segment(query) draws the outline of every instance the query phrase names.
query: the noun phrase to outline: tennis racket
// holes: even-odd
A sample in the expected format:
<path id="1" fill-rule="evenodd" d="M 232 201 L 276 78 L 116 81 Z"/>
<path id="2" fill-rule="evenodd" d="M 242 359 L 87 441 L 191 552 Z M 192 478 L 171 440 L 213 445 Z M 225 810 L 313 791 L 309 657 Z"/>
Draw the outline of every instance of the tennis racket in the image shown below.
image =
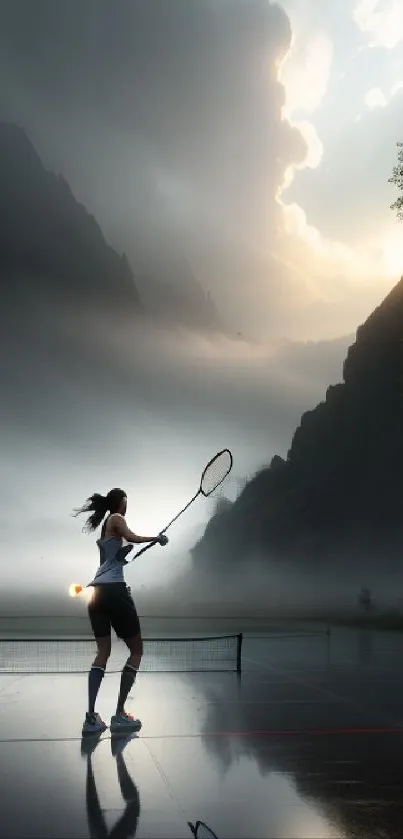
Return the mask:
<path id="1" fill-rule="evenodd" d="M 207 464 L 204 469 L 201 476 L 199 487 L 196 493 L 190 500 L 160 532 L 159 536 L 164 534 L 196 500 L 199 496 L 208 497 L 222 484 L 232 469 L 233 463 L 233 456 L 229 449 L 224 449 L 216 454 Z M 127 565 L 152 547 L 159 543 L 159 538 L 148 544 L 127 560 Z"/>

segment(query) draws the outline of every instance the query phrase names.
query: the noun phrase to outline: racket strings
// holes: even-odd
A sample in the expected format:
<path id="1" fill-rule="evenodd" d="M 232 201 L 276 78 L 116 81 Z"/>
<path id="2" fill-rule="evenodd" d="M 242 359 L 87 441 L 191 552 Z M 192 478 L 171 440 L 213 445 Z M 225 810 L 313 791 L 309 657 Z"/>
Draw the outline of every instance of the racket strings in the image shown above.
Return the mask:
<path id="1" fill-rule="evenodd" d="M 230 451 L 226 449 L 216 455 L 206 466 L 201 478 L 200 491 L 206 497 L 212 494 L 225 479 L 231 470 L 232 469 L 233 461 L 232 455 Z"/>
<path id="2" fill-rule="evenodd" d="M 195 839 L 217 839 L 217 835 L 204 823 L 198 820 L 194 825 L 188 821 L 188 824 Z"/>

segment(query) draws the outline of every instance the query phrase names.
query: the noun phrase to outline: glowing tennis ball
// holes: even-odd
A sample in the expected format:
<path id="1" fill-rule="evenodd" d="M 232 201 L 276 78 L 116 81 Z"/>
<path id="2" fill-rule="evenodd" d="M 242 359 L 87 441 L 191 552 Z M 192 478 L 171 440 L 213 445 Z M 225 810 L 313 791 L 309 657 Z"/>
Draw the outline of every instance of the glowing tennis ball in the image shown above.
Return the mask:
<path id="1" fill-rule="evenodd" d="M 76 584 L 72 584 L 69 588 L 69 596 L 72 597 L 77 597 L 82 593 L 83 589 L 82 585 Z"/>

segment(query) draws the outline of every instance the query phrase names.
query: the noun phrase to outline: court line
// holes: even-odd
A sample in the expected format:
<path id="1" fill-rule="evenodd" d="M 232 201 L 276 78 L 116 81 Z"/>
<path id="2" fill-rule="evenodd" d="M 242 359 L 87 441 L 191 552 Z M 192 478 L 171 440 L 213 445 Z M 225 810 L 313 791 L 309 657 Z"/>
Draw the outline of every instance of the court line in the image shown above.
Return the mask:
<path id="1" fill-rule="evenodd" d="M 145 746 L 163 783 L 164 784 L 169 796 L 174 804 L 177 810 L 186 821 L 186 814 L 185 809 L 178 798 L 167 774 L 164 770 L 159 760 L 146 741 Z"/>
<path id="2" fill-rule="evenodd" d="M 202 739 L 207 737 L 214 738 L 236 737 L 240 738 L 253 737 L 264 737 L 271 738 L 294 737 L 341 736 L 353 736 L 365 735 L 369 736 L 392 735 L 398 735 L 403 734 L 403 727 L 388 727 L 357 727 L 290 729 L 259 729 L 204 732 L 180 734 L 166 734 L 144 735 L 134 738 L 139 741 L 172 740 L 189 740 Z M 0 738 L 0 744 L 13 743 L 42 743 L 81 743 L 82 737 L 52 738 Z M 99 742 L 112 741 L 112 736 L 103 736 Z"/>
<path id="3" fill-rule="evenodd" d="M 217 701 L 203 701 L 203 706 L 208 706 L 220 704 L 225 704 L 226 707 L 230 706 L 249 705 L 269 706 L 274 705 L 313 705 L 336 704 L 339 702 L 329 698 L 328 700 L 320 699 L 286 699 L 256 700 L 243 698 L 238 700 L 225 700 L 225 703 L 217 703 Z"/>

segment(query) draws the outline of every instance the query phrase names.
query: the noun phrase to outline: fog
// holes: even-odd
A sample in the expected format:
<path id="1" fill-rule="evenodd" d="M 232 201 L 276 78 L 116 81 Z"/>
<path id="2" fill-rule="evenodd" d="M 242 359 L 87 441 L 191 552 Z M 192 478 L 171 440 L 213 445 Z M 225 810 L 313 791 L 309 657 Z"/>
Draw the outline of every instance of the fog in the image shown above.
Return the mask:
<path id="1" fill-rule="evenodd" d="M 323 398 L 328 384 L 341 380 L 342 361 L 352 337 L 329 342 L 248 342 L 223 335 L 163 326 L 148 319 L 112 324 L 101 316 L 80 320 L 80 312 L 64 309 L 60 313 L 54 310 L 43 343 L 37 331 L 34 345 L 28 328 L 11 334 L 15 376 L 4 383 L 5 407 L 2 418 L 3 468 L 1 545 L 4 556 L 13 555 L 3 568 L 4 589 L 1 605 L 3 615 L 61 615 L 77 617 L 80 629 L 86 626 L 85 601 L 73 601 L 67 596 L 70 583 L 88 584 L 98 561 L 94 538 L 81 533 L 82 522 L 70 514 L 93 491 L 106 492 L 113 485 L 123 486 L 129 495 L 128 522 L 136 531 L 146 535 L 158 532 L 196 493 L 204 464 L 219 450 L 228 446 L 234 454 L 234 470 L 211 500 L 200 498 L 170 530 L 170 542 L 166 548 L 155 547 L 126 569 L 126 578 L 132 589 L 142 616 L 223 616 L 308 617 L 356 612 L 359 588 L 369 586 L 380 603 L 395 604 L 394 580 L 383 580 L 376 569 L 356 572 L 337 558 L 337 569 L 300 567 L 297 556 L 290 570 L 268 556 L 245 556 L 242 566 L 207 571 L 191 559 L 189 551 L 199 539 L 221 493 L 233 501 L 244 481 L 278 454 L 285 456 L 301 414 Z"/>
<path id="2" fill-rule="evenodd" d="M 247 342 L 221 334 L 203 333 L 177 327 L 164 327 L 140 316 L 135 322 L 81 311 L 79 303 L 60 307 L 40 299 L 28 309 L 15 302 L 19 317 L 13 320 L 3 315 L 2 344 L 8 360 L 3 379 L 3 408 L 0 422 L 3 444 L 2 527 L 1 538 L 4 552 L 12 548 L 13 561 L 5 565 L 4 578 L 7 585 L 51 589 L 68 583 L 87 575 L 96 560 L 91 540 L 80 533 L 80 523 L 69 514 L 94 491 L 107 492 L 111 485 L 124 486 L 129 496 L 128 517 L 136 531 L 153 534 L 166 524 L 196 491 L 204 465 L 219 450 L 228 446 L 234 453 L 234 471 L 224 489 L 233 497 L 239 480 L 247 478 L 276 453 L 285 454 L 302 412 L 323 397 L 328 382 L 339 380 L 347 340 L 307 344 L 284 342 Z M 213 508 L 200 499 L 174 529 L 164 562 L 167 568 L 175 567 L 180 553 L 192 547 L 192 537 L 178 549 L 182 531 L 206 522 Z M 157 576 L 163 550 L 153 562 L 142 560 L 138 578 Z"/>
<path id="3" fill-rule="evenodd" d="M 310 140 L 318 141 L 313 124 L 308 135 L 286 110 L 294 89 L 282 76 L 286 56 L 295 59 L 294 40 L 303 31 L 309 54 L 310 34 L 299 27 L 302 4 L 261 2 L 218 3 L 170 1 L 168 15 L 160 3 L 99 0 L 60 7 L 50 0 L 3 2 L 0 41 L 0 120 L 15 122 L 26 131 L 46 167 L 66 177 L 75 196 L 100 223 L 109 244 L 128 255 L 144 306 L 135 318 L 122 307 L 113 315 L 94 298 L 89 307 L 77 283 L 43 282 L 38 271 L 17 288 L 14 276 L 1 275 L 0 343 L 2 478 L 0 486 L 1 608 L 8 613 L 74 614 L 85 605 L 68 600 L 68 585 L 90 581 L 98 560 L 94 539 L 83 535 L 71 512 L 92 493 L 121 485 L 129 495 L 128 522 L 140 534 L 155 535 L 195 493 L 204 464 L 224 446 L 233 450 L 234 471 L 222 490 L 232 500 L 243 483 L 276 454 L 285 456 L 302 413 L 323 399 L 328 386 L 341 380 L 343 360 L 356 328 L 394 282 L 374 258 L 384 251 L 377 240 L 364 260 L 365 236 L 345 244 L 336 237 L 361 216 L 357 189 L 352 220 L 344 186 L 325 199 L 317 184 L 324 181 L 319 163 L 312 164 Z M 171 530 L 168 548 L 155 548 L 126 570 L 142 614 L 230 611 L 296 613 L 353 602 L 360 585 L 373 586 L 384 598 L 393 597 L 393 583 L 346 572 L 342 585 L 329 568 L 310 576 L 296 561 L 291 574 L 269 557 L 245 556 L 243 567 L 230 575 L 218 567 L 210 578 L 192 563 L 189 553 L 213 511 L 215 503 L 199 500 Z M 342 150 L 337 163 L 344 166 L 343 138 L 369 147 L 367 164 L 358 173 L 358 183 L 376 170 L 386 184 L 383 162 L 389 153 L 383 128 L 377 144 L 372 113 L 355 120 L 359 100 L 350 103 L 348 127 L 336 131 Z M 342 3 L 335 47 L 345 46 L 344 25 L 352 56 L 360 40 Z M 318 207 L 326 209 L 326 241 L 303 212 L 308 204 L 319 227 Z M 299 206 L 284 204 L 288 181 Z M 395 126 L 396 99 L 383 124 Z M 376 226 L 385 232 L 386 221 L 379 210 Z M 325 4 L 323 13 L 329 24 L 335 11 Z M 332 111 L 334 88 L 330 84 L 327 114 Z M 332 133 L 331 121 L 323 126 L 324 137 Z M 332 177 L 343 182 L 336 165 Z M 17 189 L 31 189 L 21 180 Z"/>

